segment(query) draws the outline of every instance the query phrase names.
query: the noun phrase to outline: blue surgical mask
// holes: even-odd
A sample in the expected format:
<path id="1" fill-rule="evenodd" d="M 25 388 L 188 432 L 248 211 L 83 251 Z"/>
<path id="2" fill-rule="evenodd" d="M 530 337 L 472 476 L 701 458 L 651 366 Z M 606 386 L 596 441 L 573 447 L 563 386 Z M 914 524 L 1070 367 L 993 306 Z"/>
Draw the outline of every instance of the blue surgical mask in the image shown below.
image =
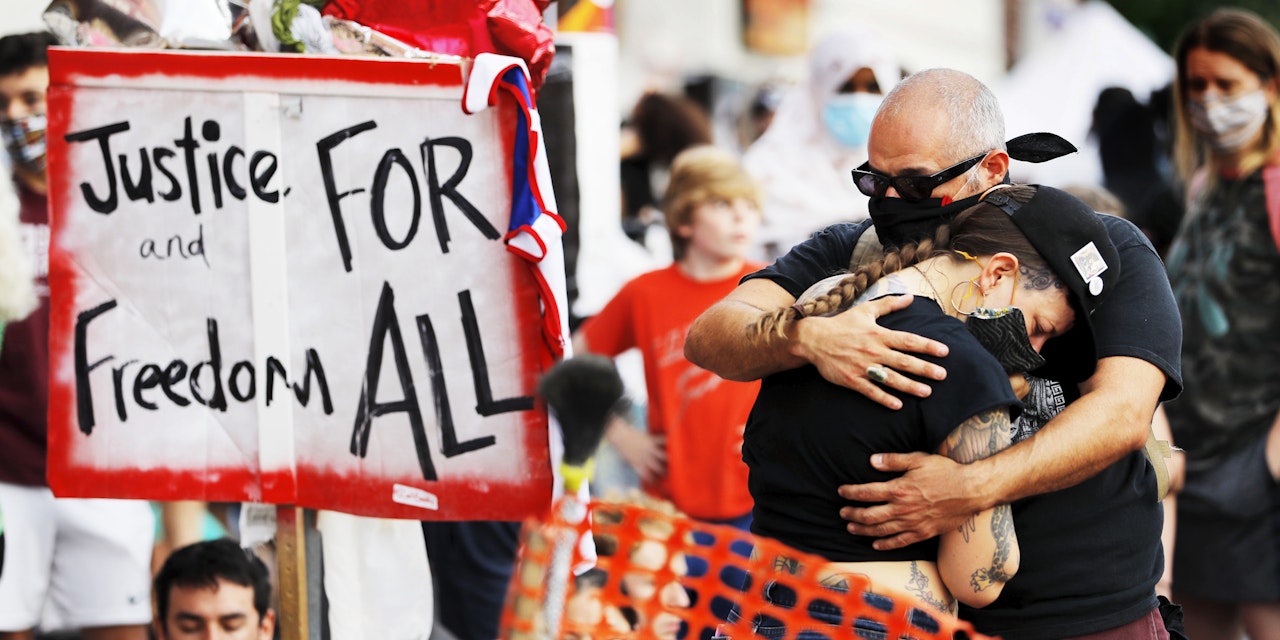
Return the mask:
<path id="1" fill-rule="evenodd" d="M 859 147 L 865 145 L 868 139 L 873 118 L 883 98 L 881 95 L 862 92 L 838 94 L 829 99 L 825 105 L 822 114 L 824 124 L 833 137 L 844 147 Z"/>

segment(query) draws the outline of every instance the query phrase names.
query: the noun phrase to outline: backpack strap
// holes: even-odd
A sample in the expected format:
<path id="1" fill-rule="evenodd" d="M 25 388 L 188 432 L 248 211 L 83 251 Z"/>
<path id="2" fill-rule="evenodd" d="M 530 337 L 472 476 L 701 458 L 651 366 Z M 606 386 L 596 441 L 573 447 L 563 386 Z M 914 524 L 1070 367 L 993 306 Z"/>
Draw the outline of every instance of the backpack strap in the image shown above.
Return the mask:
<path id="1" fill-rule="evenodd" d="M 870 224 L 860 236 L 851 255 L 850 267 L 851 271 L 858 266 L 865 265 L 884 256 L 884 250 L 879 240 L 875 227 Z"/>
<path id="2" fill-rule="evenodd" d="M 1147 440 L 1144 446 L 1143 453 L 1152 466 L 1156 474 L 1157 484 L 1157 502 L 1161 501 L 1168 495 L 1170 475 L 1165 461 L 1172 456 L 1173 447 L 1169 441 L 1157 439 L 1153 430 L 1149 427 Z"/>

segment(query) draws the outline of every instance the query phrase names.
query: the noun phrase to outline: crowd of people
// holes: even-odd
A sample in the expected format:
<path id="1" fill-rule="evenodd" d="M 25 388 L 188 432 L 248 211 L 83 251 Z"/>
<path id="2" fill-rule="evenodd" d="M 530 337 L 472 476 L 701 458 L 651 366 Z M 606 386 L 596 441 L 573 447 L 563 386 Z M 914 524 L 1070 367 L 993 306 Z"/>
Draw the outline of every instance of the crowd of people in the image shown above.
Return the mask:
<path id="1" fill-rule="evenodd" d="M 614 356 L 636 348 L 644 361 L 646 408 L 613 418 L 604 435 L 647 495 L 696 520 L 750 531 L 828 561 L 812 575 L 833 592 L 847 590 L 852 574 L 918 598 L 911 623 L 926 633 L 933 615 L 959 615 L 981 632 L 1015 640 L 1166 638 L 1280 640 L 1280 292 L 1280 38 L 1274 26 L 1249 11 L 1222 7 L 1188 26 L 1173 51 L 1176 68 L 1163 132 L 1127 124 L 1141 111 L 1132 93 L 1104 91 L 1094 115 L 1097 135 L 1143 128 L 1138 147 L 1104 143 L 1103 167 L 1140 167 L 1099 185 L 1037 186 L 1010 184 L 1011 159 L 1051 160 L 1064 149 L 1050 145 L 1031 152 L 1007 139 L 1001 106 L 987 86 L 960 70 L 902 71 L 890 48 L 869 30 L 840 30 L 813 46 L 806 82 L 787 91 L 760 137 L 741 155 L 713 141 L 708 116 L 687 97 L 647 94 L 631 113 L 634 135 L 619 162 L 624 188 L 619 223 L 632 239 L 671 257 L 671 265 L 629 281 L 573 334 L 574 351 Z M 39 304 L 0 300 L 0 315 L 10 315 L 0 345 L 0 640 L 32 638 L 39 628 L 77 628 L 87 640 L 201 637 L 271 637 L 276 623 L 262 562 L 229 539 L 191 544 L 202 505 L 168 505 L 160 539 L 176 551 L 155 557 L 156 518 L 146 502 L 55 499 L 45 481 L 48 344 L 46 113 L 49 35 L 25 34 L 0 38 L 0 120 L 17 198 L 0 198 L 20 232 Z M 463 640 L 494 637 L 519 533 L 514 523 L 424 524 L 426 543 L 441 583 L 438 628 Z M 660 638 L 698 635 L 678 620 L 698 596 L 644 572 L 623 577 L 629 597 L 658 601 L 664 613 L 572 602 L 622 633 L 645 628 Z M 670 557 L 657 544 L 620 550 L 638 566 L 705 574 L 698 558 Z M 778 621 L 727 602 L 711 611 L 766 638 L 794 633 Z M 834 605 L 815 614 L 817 624 L 850 624 L 868 638 L 884 630 Z M 772 605 L 795 606 L 795 594 L 768 580 L 752 584 Z M 599 592 L 601 577 L 589 571 L 575 579 L 580 594 Z M 769 559 L 780 572 L 797 569 L 788 557 Z"/>

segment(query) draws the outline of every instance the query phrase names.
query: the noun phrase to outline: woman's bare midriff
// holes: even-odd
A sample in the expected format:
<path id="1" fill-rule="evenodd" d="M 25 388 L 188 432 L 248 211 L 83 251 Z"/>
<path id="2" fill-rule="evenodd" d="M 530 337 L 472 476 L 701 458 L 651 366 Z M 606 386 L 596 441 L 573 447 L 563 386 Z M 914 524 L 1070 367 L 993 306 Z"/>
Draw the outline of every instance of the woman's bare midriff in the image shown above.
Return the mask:
<path id="1" fill-rule="evenodd" d="M 830 562 L 821 566 L 814 574 L 820 585 L 835 589 L 847 589 L 856 582 L 858 576 L 863 576 L 871 583 L 871 592 L 892 597 L 901 594 L 913 596 L 936 610 L 954 615 L 956 611 L 956 602 L 942 581 L 935 562 L 919 560 L 915 561 L 870 562 Z M 794 561 L 779 555 L 773 563 L 774 569 L 794 573 L 799 570 Z"/>

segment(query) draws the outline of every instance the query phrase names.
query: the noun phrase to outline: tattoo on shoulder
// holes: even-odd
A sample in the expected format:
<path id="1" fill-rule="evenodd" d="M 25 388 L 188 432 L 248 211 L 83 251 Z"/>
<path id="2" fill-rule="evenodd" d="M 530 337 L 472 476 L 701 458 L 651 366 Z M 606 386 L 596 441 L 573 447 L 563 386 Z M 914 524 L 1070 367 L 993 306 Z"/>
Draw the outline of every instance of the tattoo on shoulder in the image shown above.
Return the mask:
<path id="1" fill-rule="evenodd" d="M 928 604 L 941 611 L 950 611 L 950 604 L 945 603 L 938 598 L 931 587 L 929 577 L 921 571 L 917 561 L 912 561 L 910 567 L 910 578 L 906 590 Z"/>
<path id="2" fill-rule="evenodd" d="M 1010 446 L 1013 433 L 1013 425 L 1006 408 L 998 408 L 978 414 L 962 422 L 947 438 L 939 449 L 939 453 L 947 456 L 961 463 L 968 463 L 988 457 Z"/>
<path id="3" fill-rule="evenodd" d="M 1006 564 L 1009 559 L 1015 540 L 1015 532 L 1010 506 L 1001 504 L 994 509 L 991 524 L 991 528 L 995 545 L 992 561 L 989 567 L 977 569 L 971 576 L 970 586 L 977 592 L 982 591 L 997 583 L 1007 583 L 1012 577 L 1007 571 Z"/>

